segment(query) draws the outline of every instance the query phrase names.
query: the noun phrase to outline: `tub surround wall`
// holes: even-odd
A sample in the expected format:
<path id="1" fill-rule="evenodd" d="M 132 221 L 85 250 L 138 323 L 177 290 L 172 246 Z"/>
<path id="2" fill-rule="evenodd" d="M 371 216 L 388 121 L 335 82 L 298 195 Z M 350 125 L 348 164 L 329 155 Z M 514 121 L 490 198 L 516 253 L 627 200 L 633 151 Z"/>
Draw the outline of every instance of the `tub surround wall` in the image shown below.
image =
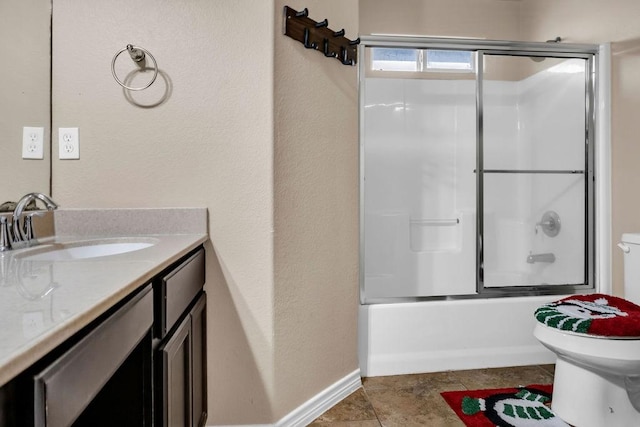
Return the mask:
<path id="1" fill-rule="evenodd" d="M 365 141 L 374 149 L 367 151 L 365 204 L 372 214 L 365 216 L 365 226 L 373 238 L 365 243 L 365 255 L 368 268 L 365 287 L 366 298 L 471 294 L 475 293 L 475 228 L 465 212 L 475 208 L 475 89 L 473 82 L 456 80 L 367 79 L 365 107 Z M 534 311 L 539 305 L 561 298 L 557 296 L 363 305 L 360 309 L 360 363 L 364 377 L 554 362 L 554 356 L 533 337 Z M 575 179 L 546 181 L 537 177 L 510 177 L 485 175 L 485 237 L 493 245 L 485 247 L 485 286 L 515 285 L 534 280 L 582 281 L 582 261 L 579 255 L 573 265 L 560 263 L 573 255 L 574 242 L 581 237 L 584 225 L 580 212 L 583 188 Z M 570 153 L 558 153 L 557 141 L 567 141 L 566 129 L 584 125 L 583 116 L 555 122 L 548 117 L 561 117 L 571 97 L 564 96 L 561 103 L 547 102 L 544 117 L 531 113 L 530 104 L 553 99 L 569 87 L 583 94 L 584 78 L 582 74 L 560 84 L 553 72 L 546 70 L 517 81 L 489 82 L 484 106 L 491 112 L 484 116 L 501 118 L 488 124 L 485 133 L 485 167 L 502 169 L 569 168 L 582 169 L 585 163 L 572 165 Z M 441 233 L 430 240 L 441 246 L 420 249 L 412 245 L 414 233 L 410 219 L 461 217 L 461 222 L 447 228 L 458 229 L 458 235 Z M 562 232 L 553 239 L 535 232 L 535 225 L 543 211 L 554 208 L 564 216 Z M 530 250 L 554 252 L 558 258 L 558 265 L 531 265 L 525 261 Z M 536 158 L 541 144 L 553 145 L 542 152 L 554 151 L 553 157 Z M 457 258 L 456 268 L 441 268 L 445 257 Z M 439 193 L 448 183 L 460 183 L 460 191 L 452 186 L 443 198 Z M 442 130 L 447 122 L 452 129 Z"/>
<path id="2" fill-rule="evenodd" d="M 484 186 L 485 198 L 485 286 L 497 286 L 546 283 L 553 284 L 573 284 L 584 283 L 584 207 L 585 175 L 507 174 L 485 174 Z M 562 64 L 540 71 L 521 80 L 512 82 L 488 82 L 485 86 L 486 101 L 483 106 L 485 129 L 484 148 L 486 169 L 584 170 L 585 89 L 584 60 L 571 60 Z M 548 237 L 537 224 L 547 210 L 558 213 L 561 223 L 561 230 L 556 237 Z M 529 253 L 553 253 L 557 260 L 553 263 L 526 263 Z M 565 72 L 573 66 L 577 68 L 572 72 Z M 521 63 L 529 58 L 516 58 Z"/>
<path id="3" fill-rule="evenodd" d="M 364 93 L 364 142 L 365 272 L 365 298 L 428 296 L 470 294 L 475 292 L 475 167 L 475 82 L 467 80 L 443 80 L 380 78 L 366 78 Z"/>
<path id="4" fill-rule="evenodd" d="M 476 290 L 475 276 L 476 252 L 476 112 L 476 82 L 467 80 L 392 78 L 367 78 L 364 89 L 365 259 L 365 295 L 368 300 L 387 297 L 413 297 L 474 294 Z M 584 239 L 584 175 L 484 174 L 485 287 L 540 284 L 575 284 L 584 282 L 584 253 L 580 248 Z M 484 124 L 484 165 L 485 169 L 584 170 L 584 72 L 566 73 L 552 67 L 514 81 L 485 81 L 483 102 Z M 549 209 L 558 212 L 562 226 L 561 232 L 551 239 L 535 226 Z M 529 253 L 554 253 L 557 262 L 531 264 L 526 262 Z M 585 65 L 572 59 L 568 65 Z M 515 58 L 520 64 L 529 58 Z"/>

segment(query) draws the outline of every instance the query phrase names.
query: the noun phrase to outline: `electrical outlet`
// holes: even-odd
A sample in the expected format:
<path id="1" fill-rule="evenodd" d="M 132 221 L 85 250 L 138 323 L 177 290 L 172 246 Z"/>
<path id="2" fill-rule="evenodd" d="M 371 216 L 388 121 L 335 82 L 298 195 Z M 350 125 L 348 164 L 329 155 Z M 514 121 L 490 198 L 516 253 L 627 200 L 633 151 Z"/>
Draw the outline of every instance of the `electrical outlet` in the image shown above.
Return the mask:
<path id="1" fill-rule="evenodd" d="M 43 146 L 44 142 L 44 127 L 23 127 L 22 150 L 22 159 L 44 159 L 44 150 Z"/>
<path id="2" fill-rule="evenodd" d="M 59 159 L 80 159 L 79 146 L 79 137 L 78 128 L 59 128 L 58 136 L 59 154 Z"/>

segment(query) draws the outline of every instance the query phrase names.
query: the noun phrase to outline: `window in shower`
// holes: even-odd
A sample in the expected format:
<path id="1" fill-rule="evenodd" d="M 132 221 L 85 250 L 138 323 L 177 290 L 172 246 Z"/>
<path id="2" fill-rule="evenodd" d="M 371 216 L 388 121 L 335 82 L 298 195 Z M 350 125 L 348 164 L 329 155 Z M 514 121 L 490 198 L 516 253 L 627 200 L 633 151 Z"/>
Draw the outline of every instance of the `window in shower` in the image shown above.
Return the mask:
<path id="1" fill-rule="evenodd" d="M 425 70 L 463 71 L 468 72 L 474 72 L 474 57 L 472 51 L 444 50 L 428 49 L 423 51 L 425 58 Z"/>
<path id="2" fill-rule="evenodd" d="M 375 66 L 376 50 L 402 50 L 401 56 L 386 56 L 417 64 L 413 73 L 379 73 L 361 64 L 361 298 L 364 304 L 389 299 L 496 296 L 565 293 L 594 289 L 594 192 L 593 188 L 594 124 L 594 46 L 582 46 L 564 50 L 556 44 L 493 45 L 475 41 L 438 41 L 432 45 L 425 39 L 386 40 L 380 44 L 364 39 L 362 49 Z M 431 52 L 441 52 L 440 62 L 449 65 L 457 61 L 476 72 L 423 73 Z"/>
<path id="3" fill-rule="evenodd" d="M 475 63 L 473 52 L 464 50 L 426 49 L 402 48 L 371 48 L 371 70 L 380 71 L 431 72 L 429 71 L 444 72 L 473 72 Z"/>
<path id="4" fill-rule="evenodd" d="M 386 71 L 419 71 L 419 55 L 420 51 L 416 49 L 398 48 L 373 48 L 371 51 L 371 66 L 373 70 Z"/>

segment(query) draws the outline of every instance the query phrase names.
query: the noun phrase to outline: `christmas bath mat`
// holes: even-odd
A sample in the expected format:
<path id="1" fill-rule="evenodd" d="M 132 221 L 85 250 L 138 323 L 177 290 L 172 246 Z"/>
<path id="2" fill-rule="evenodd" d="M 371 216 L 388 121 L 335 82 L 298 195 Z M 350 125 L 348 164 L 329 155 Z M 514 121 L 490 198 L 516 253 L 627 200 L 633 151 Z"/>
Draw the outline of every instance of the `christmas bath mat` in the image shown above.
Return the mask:
<path id="1" fill-rule="evenodd" d="M 530 385 L 525 387 L 479 390 L 471 390 L 448 392 L 441 393 L 441 395 L 462 421 L 469 427 L 570 427 L 552 412 L 550 406 L 552 390 L 552 385 Z"/>
<path id="2" fill-rule="evenodd" d="M 624 299 L 609 295 L 599 294 L 591 294 L 587 295 L 574 295 L 539 307 L 535 312 L 536 319 L 547 326 L 563 330 L 601 336 L 616 337 L 640 337 L 640 306 Z"/>

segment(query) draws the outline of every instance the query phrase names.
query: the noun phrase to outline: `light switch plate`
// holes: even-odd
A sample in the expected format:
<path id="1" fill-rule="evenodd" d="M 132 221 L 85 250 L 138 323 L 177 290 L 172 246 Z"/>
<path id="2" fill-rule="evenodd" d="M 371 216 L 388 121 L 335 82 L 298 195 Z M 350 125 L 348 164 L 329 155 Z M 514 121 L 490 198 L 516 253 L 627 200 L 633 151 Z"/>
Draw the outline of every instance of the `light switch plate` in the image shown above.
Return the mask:
<path id="1" fill-rule="evenodd" d="M 59 154 L 59 159 L 80 159 L 79 146 L 79 137 L 78 128 L 59 128 L 58 136 Z"/>
<path id="2" fill-rule="evenodd" d="M 44 127 L 23 127 L 22 150 L 22 159 L 44 159 Z"/>

